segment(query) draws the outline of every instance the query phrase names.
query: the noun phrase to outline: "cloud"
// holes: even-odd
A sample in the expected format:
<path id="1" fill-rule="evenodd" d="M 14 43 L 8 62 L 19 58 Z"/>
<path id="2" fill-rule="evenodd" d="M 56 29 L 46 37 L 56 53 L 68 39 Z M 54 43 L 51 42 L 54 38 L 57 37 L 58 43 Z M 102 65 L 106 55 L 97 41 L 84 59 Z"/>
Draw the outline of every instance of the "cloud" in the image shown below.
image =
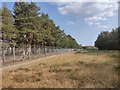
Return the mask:
<path id="1" fill-rule="evenodd" d="M 66 2 L 118 2 L 120 0 L 5 0 L 7 1 L 3 0 L 0 0 L 2 2 L 19 2 L 17 1 L 21 2 L 25 1 L 26 2 L 53 2 L 51 3 L 56 2 L 56 3 L 63 2 L 61 3 Z"/>
<path id="2" fill-rule="evenodd" d="M 110 28 L 109 26 L 105 25 L 101 25 L 96 27 L 101 28 L 107 29 Z"/>
<path id="3" fill-rule="evenodd" d="M 72 21 L 70 20 L 66 22 L 66 25 L 73 25 L 81 22 L 79 21 L 81 20 L 78 20 Z"/>
<path id="4" fill-rule="evenodd" d="M 106 15 L 107 16 L 112 16 L 115 10 L 118 8 L 117 3 L 105 2 L 98 2 L 100 3 L 96 2 L 65 2 L 67 3 L 63 3 L 59 4 L 58 11 L 60 13 L 65 15 L 66 14 L 75 14 L 79 15 L 77 14 L 81 15 L 83 14 L 86 15 L 93 15 L 94 14 L 102 16 Z"/>
<path id="5" fill-rule="evenodd" d="M 59 4 L 58 11 L 59 13 L 64 15 L 67 14 L 72 13 L 79 14 L 79 11 L 77 11 L 81 8 L 81 4 L 76 2 L 72 3 L 64 3 L 60 5 Z"/>
<path id="6" fill-rule="evenodd" d="M 93 25 L 95 23 L 91 22 L 88 22 L 89 25 Z"/>
<path id="7" fill-rule="evenodd" d="M 63 2 L 118 2 L 120 0 L 33 0 L 36 1 L 49 2 L 58 2 L 56 3 Z M 29 1 L 30 1 L 31 0 L 29 0 Z"/>
<path id="8" fill-rule="evenodd" d="M 118 11 L 117 13 L 118 9 L 118 5 L 115 1 L 117 0 L 114 0 L 114 2 L 98 2 L 98 0 L 95 1 L 97 2 L 73 2 L 59 3 L 58 8 L 58 12 L 63 15 L 65 15 L 72 14 L 72 15 L 84 18 L 84 19 L 86 22 L 87 23 L 90 25 L 95 25 L 100 28 L 109 28 L 106 26 L 98 26 L 102 24 L 101 23 L 103 20 L 104 22 L 108 20 L 109 18 L 114 16 L 117 15 Z"/>
<path id="9" fill-rule="evenodd" d="M 97 25 L 97 26 L 102 24 L 99 22 L 86 22 L 90 25 Z"/>
<path id="10" fill-rule="evenodd" d="M 100 25 L 102 23 L 99 22 L 97 22 L 93 24 L 97 25 Z"/>
<path id="11" fill-rule="evenodd" d="M 95 16 L 87 18 L 86 17 L 85 21 L 96 21 L 103 20 L 107 20 L 107 18 L 99 16 Z"/>
<path id="12" fill-rule="evenodd" d="M 66 25 L 67 24 L 68 25 L 72 25 L 76 23 L 72 21 L 67 21 Z"/>

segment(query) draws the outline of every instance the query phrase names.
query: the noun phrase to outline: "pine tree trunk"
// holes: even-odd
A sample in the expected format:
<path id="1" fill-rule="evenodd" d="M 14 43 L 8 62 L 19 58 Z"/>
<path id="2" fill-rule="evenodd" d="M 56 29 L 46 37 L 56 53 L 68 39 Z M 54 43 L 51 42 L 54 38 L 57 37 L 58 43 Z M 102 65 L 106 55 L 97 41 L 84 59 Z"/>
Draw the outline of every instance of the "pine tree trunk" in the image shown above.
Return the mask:
<path id="1" fill-rule="evenodd" d="M 2 55 L 3 63 L 7 62 L 6 61 L 5 51 L 2 47 Z"/>
<path id="2" fill-rule="evenodd" d="M 52 54 L 54 51 L 54 47 L 52 45 Z"/>
<path id="3" fill-rule="evenodd" d="M 28 59 L 32 58 L 30 57 L 31 53 L 31 45 L 28 44 L 27 47 L 27 52 L 26 50 L 27 53 L 26 54 L 28 55 Z"/>
<path id="4" fill-rule="evenodd" d="M 15 62 L 15 44 L 13 47 L 13 62 Z"/>
<path id="5" fill-rule="evenodd" d="M 41 49 L 39 45 L 38 54 L 42 53 L 41 52 Z"/>
<path id="6" fill-rule="evenodd" d="M 45 43 L 44 46 L 44 55 L 46 53 L 45 50 L 46 46 L 45 48 Z"/>
<path id="7" fill-rule="evenodd" d="M 36 54 L 35 51 L 36 53 L 35 47 L 35 43 L 34 46 L 34 55 Z"/>
<path id="8" fill-rule="evenodd" d="M 46 57 L 46 50 L 47 52 L 46 48 L 46 44 L 44 47 L 44 52 Z"/>
<path id="9" fill-rule="evenodd" d="M 11 55 L 12 52 L 11 47 L 8 47 L 7 50 L 7 55 Z"/>
<path id="10" fill-rule="evenodd" d="M 28 59 L 32 58 L 29 56 L 34 54 L 32 54 L 31 46 L 33 37 L 33 34 L 30 32 L 28 32 L 27 35 L 27 44 L 26 42 L 27 46 L 27 49 Z"/>

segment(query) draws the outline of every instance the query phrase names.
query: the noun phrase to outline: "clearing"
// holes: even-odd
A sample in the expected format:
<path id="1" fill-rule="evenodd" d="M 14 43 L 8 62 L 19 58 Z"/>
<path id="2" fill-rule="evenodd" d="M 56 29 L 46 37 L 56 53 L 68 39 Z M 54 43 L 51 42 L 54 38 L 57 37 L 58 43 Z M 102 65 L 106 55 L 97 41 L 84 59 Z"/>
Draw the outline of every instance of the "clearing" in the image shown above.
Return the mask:
<path id="1" fill-rule="evenodd" d="M 110 87 L 109 88 L 117 87 L 118 83 L 118 75 L 115 69 L 115 68 L 118 64 L 117 63 L 116 56 L 117 58 L 117 52 L 115 51 L 90 51 L 86 52 L 78 52 L 66 53 L 58 55 L 55 55 L 51 57 L 47 57 L 42 60 L 36 60 L 36 62 L 28 64 L 12 70 L 10 69 L 4 69 L 3 67 L 3 80 L 2 84 L 3 88 L 106 88 Z"/>

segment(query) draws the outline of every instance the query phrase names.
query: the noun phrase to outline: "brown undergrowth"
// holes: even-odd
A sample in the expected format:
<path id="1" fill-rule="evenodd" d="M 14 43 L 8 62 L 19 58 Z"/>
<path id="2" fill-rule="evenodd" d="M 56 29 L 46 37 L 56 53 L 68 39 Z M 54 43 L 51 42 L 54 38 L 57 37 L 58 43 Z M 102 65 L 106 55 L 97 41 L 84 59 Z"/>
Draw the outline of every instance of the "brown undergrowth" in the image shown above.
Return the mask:
<path id="1" fill-rule="evenodd" d="M 32 65 L 19 68 L 13 71 L 8 72 L 8 74 L 4 74 L 3 77 L 3 87 L 6 88 L 109 88 L 117 87 L 118 79 L 117 73 L 116 72 L 114 68 L 117 64 L 114 59 L 114 57 L 111 57 L 107 54 L 94 54 L 84 53 L 86 54 L 80 53 L 76 53 L 78 54 L 72 53 L 66 53 L 68 54 L 57 55 L 46 60 L 43 60 L 38 63 L 39 62 L 32 64 Z"/>

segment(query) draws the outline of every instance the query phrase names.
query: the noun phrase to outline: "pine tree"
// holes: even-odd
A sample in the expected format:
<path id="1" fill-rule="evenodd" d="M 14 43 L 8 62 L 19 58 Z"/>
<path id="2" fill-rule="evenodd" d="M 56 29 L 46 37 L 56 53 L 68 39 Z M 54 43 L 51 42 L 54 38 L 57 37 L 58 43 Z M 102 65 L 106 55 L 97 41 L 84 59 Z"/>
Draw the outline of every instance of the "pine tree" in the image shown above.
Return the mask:
<path id="1" fill-rule="evenodd" d="M 3 46 L 2 44 L 3 54 L 3 59 L 4 63 L 6 59 L 5 58 L 5 52 L 6 48 L 13 47 L 15 47 L 16 42 L 16 38 L 18 34 L 18 30 L 15 28 L 12 15 L 11 14 L 11 13 L 6 6 L 7 5 L 4 5 L 2 11 L 2 38 L 3 44 L 2 42 Z"/>
<path id="2" fill-rule="evenodd" d="M 40 8 L 36 6 L 36 4 L 32 2 L 31 3 L 23 2 L 16 2 L 14 6 L 14 12 L 15 16 L 14 14 L 16 28 L 20 31 L 21 39 L 20 41 L 23 41 L 24 40 L 25 45 L 26 43 L 26 49 L 25 54 L 27 54 L 23 56 L 28 56 L 26 57 L 30 58 L 30 54 L 31 54 L 33 55 L 31 51 L 31 45 L 33 40 L 33 36 L 35 36 L 37 32 L 37 28 L 36 27 L 39 14 L 39 12 Z"/>

